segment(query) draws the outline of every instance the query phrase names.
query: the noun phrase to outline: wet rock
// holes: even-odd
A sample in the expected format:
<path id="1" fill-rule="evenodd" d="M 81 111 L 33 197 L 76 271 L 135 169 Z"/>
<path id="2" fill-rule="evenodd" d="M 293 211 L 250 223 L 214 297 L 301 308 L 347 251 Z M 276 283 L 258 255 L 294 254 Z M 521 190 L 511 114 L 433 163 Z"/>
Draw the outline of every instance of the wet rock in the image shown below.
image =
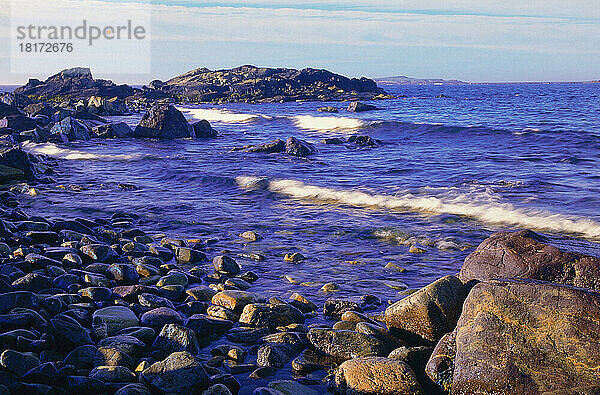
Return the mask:
<path id="1" fill-rule="evenodd" d="M 600 258 L 585 255 L 560 249 L 550 244 L 544 237 L 533 232 L 525 230 L 518 232 L 503 232 L 495 233 L 479 245 L 476 250 L 467 257 L 460 271 L 459 278 L 464 282 L 471 280 L 483 280 L 514 277 L 534 279 L 600 290 Z"/>
<path id="2" fill-rule="evenodd" d="M 79 290 L 78 293 L 81 297 L 91 300 L 91 301 L 100 302 L 109 300 L 113 298 L 113 293 L 109 288 L 101 287 L 90 287 Z"/>
<path id="3" fill-rule="evenodd" d="M 130 264 L 112 264 L 107 271 L 110 277 L 119 283 L 124 284 L 137 284 L 140 277 L 137 271 L 135 266 Z"/>
<path id="4" fill-rule="evenodd" d="M 22 376 L 30 370 L 40 365 L 40 360 L 35 354 L 31 353 L 25 353 L 12 350 L 4 350 L 0 356 L 0 365 L 5 369 L 13 373 L 18 376 Z"/>
<path id="5" fill-rule="evenodd" d="M 246 231 L 238 235 L 240 236 L 240 237 L 249 241 L 252 242 L 258 241 L 262 239 L 262 236 L 253 231 Z"/>
<path id="6" fill-rule="evenodd" d="M 118 383 L 131 382 L 137 382 L 137 377 L 129 369 L 123 366 L 98 366 L 91 371 L 89 375 L 90 378 L 94 378 L 100 380 L 104 382 L 114 382 Z"/>
<path id="7" fill-rule="evenodd" d="M 202 252 L 191 248 L 185 247 L 179 247 L 175 249 L 175 253 L 176 259 L 178 264 L 196 264 L 206 260 L 206 255 Z"/>
<path id="8" fill-rule="evenodd" d="M 301 348 L 296 345 L 281 343 L 268 343 L 261 346 L 258 351 L 257 358 L 257 363 L 259 366 L 268 367 L 281 368 L 296 355 L 301 351 Z"/>
<path id="9" fill-rule="evenodd" d="M 298 263 L 305 260 L 306 258 L 301 253 L 295 252 L 297 253 L 289 253 L 284 256 L 284 261 L 292 263 Z"/>
<path id="10" fill-rule="evenodd" d="M 163 326 L 162 330 L 152 345 L 152 356 L 156 359 L 163 359 L 165 358 L 174 352 L 185 351 L 189 352 L 194 355 L 198 354 L 200 350 L 196 336 L 193 330 L 183 326 L 175 324 L 168 324 Z"/>
<path id="11" fill-rule="evenodd" d="M 63 362 L 64 365 L 72 365 L 79 369 L 89 369 L 93 366 L 94 360 L 96 356 L 97 351 L 97 347 L 93 345 L 89 344 L 90 345 L 83 345 L 76 348 L 68 354 L 65 358 Z"/>
<path id="12" fill-rule="evenodd" d="M 165 139 L 186 138 L 195 136 L 194 131 L 192 127 L 185 118 L 183 114 L 172 105 L 162 104 L 156 104 L 146 112 L 139 124 L 132 133 L 132 136 L 138 138 L 156 138 Z"/>
<path id="13" fill-rule="evenodd" d="M 165 307 L 175 310 L 175 307 L 171 301 L 166 298 L 157 295 L 146 293 L 144 293 L 138 296 L 140 305 L 154 309 L 154 308 Z"/>
<path id="14" fill-rule="evenodd" d="M 174 394 L 193 393 L 206 389 L 209 384 L 209 379 L 201 363 L 196 360 L 193 355 L 188 352 L 177 352 L 172 354 L 164 360 L 153 364 L 141 373 L 141 380 L 151 388 L 157 391 Z"/>
<path id="15" fill-rule="evenodd" d="M 348 142 L 352 143 L 359 146 L 368 147 L 378 146 L 378 141 L 369 136 L 359 135 L 355 135 L 348 138 Z"/>
<path id="16" fill-rule="evenodd" d="M 50 278 L 46 276 L 42 275 L 38 273 L 29 273 L 12 282 L 13 289 L 18 290 L 35 291 L 39 291 L 43 289 L 51 287 L 52 283 Z"/>
<path id="17" fill-rule="evenodd" d="M 135 384 L 130 384 L 122 387 L 113 394 L 115 395 L 151 395 L 150 391 L 147 387 L 142 384 L 137 383 Z"/>
<path id="18" fill-rule="evenodd" d="M 340 289 L 339 285 L 335 283 L 331 282 L 323 285 L 320 289 L 321 292 L 326 293 L 331 293 L 339 291 Z"/>
<path id="19" fill-rule="evenodd" d="M 293 293 L 290 297 L 290 304 L 298 309 L 304 313 L 308 313 L 317 310 L 318 308 L 314 303 L 309 300 L 304 296 L 298 293 Z"/>
<path id="20" fill-rule="evenodd" d="M 378 110 L 379 108 L 375 106 L 372 105 L 359 102 L 351 102 L 347 108 L 348 113 L 349 112 L 363 112 L 367 111 Z"/>
<path id="21" fill-rule="evenodd" d="M 289 137 L 286 142 L 285 147 L 285 152 L 289 155 L 300 157 L 307 157 L 317 152 L 313 145 L 301 139 L 298 139 L 293 137 Z"/>
<path id="22" fill-rule="evenodd" d="M 135 326 L 133 327 L 125 328 L 118 332 L 118 335 L 124 335 L 131 336 L 136 338 L 144 343 L 149 344 L 154 340 L 156 336 L 156 332 L 152 328 L 146 327 L 139 327 Z"/>
<path id="23" fill-rule="evenodd" d="M 12 309 L 20 307 L 23 308 L 35 308 L 39 305 L 37 296 L 33 293 L 28 291 L 17 291 L 15 292 L 9 292 L 0 294 L 0 311 L 5 312 Z"/>
<path id="24" fill-rule="evenodd" d="M 108 389 L 105 383 L 97 379 L 84 376 L 67 376 L 63 382 L 67 393 L 79 394 L 92 393 L 102 393 L 107 391 Z"/>
<path id="25" fill-rule="evenodd" d="M 254 294 L 246 291 L 229 290 L 228 290 L 217 293 L 212 299 L 212 303 L 215 305 L 221 306 L 228 309 L 240 314 L 246 305 L 254 303 L 260 302 L 259 298 Z"/>
<path id="26" fill-rule="evenodd" d="M 98 262 L 105 262 L 113 258 L 117 255 L 115 251 L 109 246 L 102 244 L 89 244 L 80 248 L 80 252 L 91 259 Z"/>
<path id="27" fill-rule="evenodd" d="M 145 313 L 141 316 L 140 321 L 142 325 L 151 327 L 156 328 L 161 328 L 167 324 L 183 324 L 183 318 L 178 312 L 173 309 L 166 307 L 160 307 L 149 311 Z"/>
<path id="28" fill-rule="evenodd" d="M 92 325 L 96 326 L 101 325 L 106 325 L 108 336 L 115 334 L 125 328 L 137 326 L 139 325 L 139 321 L 136 315 L 129 308 L 122 306 L 110 306 L 95 311 L 92 316 Z"/>
<path id="29" fill-rule="evenodd" d="M 278 392 L 285 395 L 303 394 L 304 395 L 318 395 L 318 392 L 310 387 L 301 384 L 296 381 L 290 380 L 277 380 L 269 383 L 269 387 Z"/>
<path id="30" fill-rule="evenodd" d="M 315 371 L 328 368 L 338 363 L 338 359 L 315 350 L 311 349 L 306 349 L 297 357 L 292 362 L 292 369 L 299 374 L 304 375 L 309 374 Z"/>
<path id="31" fill-rule="evenodd" d="M 207 286 L 196 286 L 186 290 L 186 293 L 192 298 L 197 301 L 207 301 L 205 302 L 211 301 L 213 297 L 217 292 L 211 288 Z"/>
<path id="32" fill-rule="evenodd" d="M 315 349 L 325 354 L 336 358 L 341 361 L 353 358 L 367 356 L 382 356 L 387 355 L 385 345 L 379 340 L 372 336 L 352 331 L 314 328 L 310 330 L 307 337 Z"/>
<path id="33" fill-rule="evenodd" d="M 97 126 L 92 128 L 92 132 L 99 138 L 124 138 L 129 137 L 132 133 L 132 129 L 124 122 L 116 122 L 114 123 L 106 124 Z"/>
<path id="34" fill-rule="evenodd" d="M 565 391 L 577 387 L 592 387 L 598 385 L 597 366 L 600 366 L 600 295 L 596 292 L 568 286 L 529 280 L 507 280 L 482 283 L 475 286 L 465 301 L 462 314 L 456 328 L 456 352 L 452 388 L 453 393 L 540 393 L 552 391 Z"/>
<path id="35" fill-rule="evenodd" d="M 269 328 L 265 327 L 255 328 L 250 328 L 240 327 L 238 328 L 234 328 L 228 331 L 226 337 L 231 341 L 235 343 L 248 344 L 254 344 L 269 333 Z"/>
<path id="36" fill-rule="evenodd" d="M 185 326 L 193 330 L 199 340 L 210 337 L 210 336 L 219 335 L 225 333 L 234 326 L 232 321 L 210 317 L 202 314 L 194 314 L 186 320 Z"/>
<path id="37" fill-rule="evenodd" d="M 240 274 L 241 269 L 238 263 L 232 258 L 228 256 L 224 255 L 219 255 L 221 256 L 216 256 L 213 260 L 213 265 L 216 271 L 230 276 L 234 276 Z"/>
<path id="38" fill-rule="evenodd" d="M 373 357 L 357 358 L 345 362 L 336 370 L 335 379 L 336 388 L 342 393 L 351 394 L 423 394 L 421 387 L 409 365 L 404 362 L 392 359 Z"/>
<path id="39" fill-rule="evenodd" d="M 454 362 L 456 350 L 456 332 L 454 331 L 443 336 L 435 347 L 425 367 L 425 373 L 436 388 L 444 393 L 450 393 L 452 384 L 454 369 Z"/>
<path id="40" fill-rule="evenodd" d="M 230 395 L 232 394 L 230 390 L 223 384 L 215 384 L 207 389 L 207 390 L 203 391 L 201 395 Z"/>
<path id="41" fill-rule="evenodd" d="M 338 108 L 331 106 L 327 106 L 325 107 L 321 107 L 316 110 L 319 112 L 336 113 L 340 112 L 339 111 Z"/>
<path id="42" fill-rule="evenodd" d="M 213 138 L 218 137 L 218 132 L 211 127 L 210 123 L 206 120 L 201 120 L 192 124 L 193 131 L 194 133 L 194 137 L 199 138 Z"/>
<path id="43" fill-rule="evenodd" d="M 173 285 L 180 285 L 184 287 L 188 286 L 188 277 L 184 273 L 175 271 L 171 271 L 170 273 L 165 276 L 161 277 L 156 284 L 157 287 L 163 287 Z"/>
<path id="44" fill-rule="evenodd" d="M 326 317 L 333 317 L 339 319 L 341 319 L 342 314 L 347 311 L 351 311 L 362 312 L 362 309 L 359 304 L 353 301 L 341 299 L 336 299 L 330 298 L 325 302 L 323 312 Z"/>
<path id="45" fill-rule="evenodd" d="M 236 314 L 232 311 L 220 306 L 219 306 L 212 305 L 207 308 L 207 315 L 217 318 L 233 321 L 235 322 L 239 320 L 239 315 Z"/>
<path id="46" fill-rule="evenodd" d="M 326 138 L 319 141 L 323 144 L 332 145 L 340 145 L 345 143 L 345 139 L 341 138 Z"/>
<path id="47" fill-rule="evenodd" d="M 239 148 L 234 149 L 234 151 L 240 151 L 256 153 L 281 153 L 285 151 L 286 147 L 286 143 L 283 140 L 277 139 L 272 141 L 260 144 L 254 145 L 249 145 Z"/>
<path id="48" fill-rule="evenodd" d="M 92 343 L 89 330 L 83 327 L 75 320 L 66 316 L 58 316 L 50 320 L 50 329 L 58 341 L 63 341 L 65 345 L 71 344 L 75 346 L 83 345 Z"/>
<path id="49" fill-rule="evenodd" d="M 131 369 L 135 367 L 137 359 L 141 356 L 145 348 L 145 344 L 135 337 L 124 335 L 118 335 L 103 339 L 98 344 L 98 348 L 94 360 L 94 366 L 125 366 Z"/>
<path id="50" fill-rule="evenodd" d="M 50 129 L 50 133 L 54 135 L 60 136 L 63 141 L 68 142 L 81 140 L 82 141 L 91 139 L 91 132 L 85 124 L 79 120 L 72 117 L 67 117 L 53 124 Z"/>
<path id="51" fill-rule="evenodd" d="M 303 324 L 305 320 L 304 316 L 301 311 L 290 305 L 286 304 L 271 305 L 265 304 L 250 304 L 245 306 L 241 315 L 240 314 L 239 322 L 251 326 L 256 326 L 260 327 L 267 326 L 273 328 L 280 326 L 286 326 L 294 323 Z"/>
<path id="52" fill-rule="evenodd" d="M 400 333 L 402 337 L 410 341 L 430 343 L 437 342 L 444 334 L 453 330 L 460 315 L 463 302 L 468 292 L 468 288 L 457 278 L 453 276 L 446 276 L 412 294 L 388 307 L 385 312 L 385 320 L 388 327 L 393 329 Z"/>
<path id="53" fill-rule="evenodd" d="M 59 377 L 59 372 L 57 368 L 57 363 L 51 362 L 47 362 L 39 365 L 33 368 L 26 373 L 22 377 L 22 381 L 30 383 L 34 383 L 47 384 L 54 385 Z"/>

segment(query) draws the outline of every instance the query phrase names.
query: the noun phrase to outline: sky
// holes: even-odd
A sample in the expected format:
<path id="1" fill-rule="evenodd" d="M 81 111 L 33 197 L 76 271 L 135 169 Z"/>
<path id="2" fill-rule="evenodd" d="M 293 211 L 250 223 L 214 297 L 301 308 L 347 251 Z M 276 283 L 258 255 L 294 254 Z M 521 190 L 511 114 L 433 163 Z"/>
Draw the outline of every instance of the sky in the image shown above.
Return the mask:
<path id="1" fill-rule="evenodd" d="M 472 0 L 450 1 L 428 0 L 254 0 L 222 1 L 155 0 L 149 5 L 140 0 L 29 0 L 41 4 L 57 4 L 56 8 L 47 13 L 46 18 L 63 19 L 70 4 L 108 10 L 118 6 L 138 6 L 151 7 L 151 40 L 150 73 L 127 74 L 111 73 L 96 76 L 131 83 L 145 83 L 156 78 L 164 80 L 198 67 L 216 69 L 248 64 L 271 67 L 324 68 L 353 77 L 367 76 L 372 78 L 402 75 L 419 78 L 439 78 L 481 82 L 524 81 L 579 81 L 600 79 L 600 8 L 595 0 Z M 10 52 L 2 49 L 9 47 L 11 31 L 6 26 L 0 35 L 0 84 L 21 83 L 30 75 L 10 72 Z M 115 51 L 106 54 L 106 62 L 133 64 L 141 59 L 130 51 Z M 8 26 L 11 18 L 7 0 L 0 0 L 0 25 Z M 37 75 L 43 78 L 58 71 L 48 69 L 47 75 Z"/>

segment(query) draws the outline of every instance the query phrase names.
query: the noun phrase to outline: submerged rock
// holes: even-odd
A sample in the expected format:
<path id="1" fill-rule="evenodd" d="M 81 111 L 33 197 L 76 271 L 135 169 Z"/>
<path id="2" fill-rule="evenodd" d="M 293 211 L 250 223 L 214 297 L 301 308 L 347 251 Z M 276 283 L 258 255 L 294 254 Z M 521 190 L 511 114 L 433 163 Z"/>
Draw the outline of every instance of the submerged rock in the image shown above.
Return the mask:
<path id="1" fill-rule="evenodd" d="M 309 143 L 303 140 L 292 137 L 289 137 L 287 141 L 286 140 L 285 152 L 290 155 L 300 157 L 306 157 L 316 153 L 316 149 Z"/>

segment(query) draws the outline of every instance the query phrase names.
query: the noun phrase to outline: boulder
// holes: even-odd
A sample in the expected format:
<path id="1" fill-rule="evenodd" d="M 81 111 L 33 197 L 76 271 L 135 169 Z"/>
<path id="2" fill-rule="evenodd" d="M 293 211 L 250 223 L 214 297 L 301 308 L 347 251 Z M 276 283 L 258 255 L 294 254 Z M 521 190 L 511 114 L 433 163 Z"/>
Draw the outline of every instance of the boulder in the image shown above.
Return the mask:
<path id="1" fill-rule="evenodd" d="M 566 392 L 573 388 L 597 388 L 600 378 L 600 293 L 579 288 L 533 280 L 515 279 L 502 281 L 494 280 L 476 285 L 465 301 L 462 314 L 456 328 L 456 351 L 452 387 L 452 394 L 484 393 L 488 394 Z"/>
<path id="2" fill-rule="evenodd" d="M 464 282 L 471 280 L 482 280 L 516 277 L 534 279 L 600 290 L 600 258 L 564 250 L 550 244 L 546 238 L 534 232 L 526 230 L 517 232 L 500 232 L 494 234 L 482 242 L 466 259 L 460 271 L 459 278 Z"/>
<path id="3" fill-rule="evenodd" d="M 335 384 L 339 392 L 346 394 L 387 394 L 391 395 L 400 394 L 412 395 L 423 394 L 422 389 L 414 373 L 407 363 L 393 359 L 373 357 L 367 357 L 363 358 L 356 358 L 345 362 L 339 366 L 335 373 Z"/>
<path id="4" fill-rule="evenodd" d="M 22 112 L 15 106 L 0 102 L 0 118 L 3 118 L 13 116 L 22 115 Z"/>
<path id="5" fill-rule="evenodd" d="M 412 342 L 435 343 L 445 334 L 453 330 L 460 315 L 463 302 L 468 292 L 468 288 L 457 278 L 453 276 L 446 276 L 412 294 L 388 307 L 385 312 L 385 321 L 390 330 L 400 333 L 402 338 Z"/>
<path id="6" fill-rule="evenodd" d="M 36 173 L 35 167 L 32 161 L 32 157 L 17 146 L 7 145 L 4 146 L 0 145 L 0 165 L 9 168 L 18 170 L 29 180 L 33 179 Z"/>
<path id="7" fill-rule="evenodd" d="M 139 124 L 132 133 L 132 137 L 141 138 L 152 138 L 169 139 L 194 137 L 194 131 L 192 127 L 181 112 L 171 105 L 163 104 L 156 104 L 146 112 Z"/>
<path id="8" fill-rule="evenodd" d="M 308 338 L 314 348 L 318 351 L 342 361 L 353 358 L 367 356 L 383 356 L 387 355 L 385 345 L 379 340 L 372 336 L 348 330 L 336 330 L 330 329 L 317 328 L 309 330 Z"/>
<path id="9" fill-rule="evenodd" d="M 286 142 L 285 147 L 285 152 L 289 155 L 300 157 L 307 157 L 317 152 L 313 145 L 301 139 L 298 139 L 293 137 L 289 137 Z"/>
<path id="10" fill-rule="evenodd" d="M 373 105 L 363 103 L 359 102 L 353 102 L 348 105 L 347 110 L 349 112 L 362 112 L 375 110 L 379 110 L 379 108 Z"/>
<path id="11" fill-rule="evenodd" d="M 201 120 L 192 124 L 193 131 L 194 133 L 194 137 L 199 138 L 213 138 L 218 136 L 218 132 L 211 127 L 210 123 L 206 120 Z"/>
<path id="12" fill-rule="evenodd" d="M 141 381 L 146 384 L 152 389 L 161 393 L 170 394 L 198 393 L 209 387 L 209 378 L 201 363 L 195 359 L 193 355 L 185 351 L 183 352 L 176 352 L 172 354 L 164 360 L 153 364 L 141 373 Z"/>
<path id="13" fill-rule="evenodd" d="M 245 306 L 249 304 L 260 302 L 259 298 L 254 294 L 246 291 L 230 290 L 225 290 L 214 295 L 211 302 L 215 305 L 223 307 L 233 311 L 238 314 L 242 313 Z"/>
<path id="14" fill-rule="evenodd" d="M 43 115 L 49 117 L 51 117 L 55 112 L 55 108 L 46 103 L 42 102 L 31 104 L 24 107 L 24 111 L 27 115 L 31 117 L 35 117 L 39 115 Z"/>
<path id="15" fill-rule="evenodd" d="M 240 265 L 232 258 L 228 256 L 224 255 L 218 255 L 213 260 L 213 265 L 216 271 L 229 275 L 233 276 L 238 275 L 241 271 Z"/>
<path id="16" fill-rule="evenodd" d="M 274 329 L 280 326 L 286 326 L 292 324 L 303 324 L 305 320 L 304 316 L 300 310 L 288 304 L 278 304 L 274 305 L 264 304 L 249 304 L 245 306 L 239 319 L 240 323 L 252 326 L 262 327 L 266 326 Z"/>
<path id="17" fill-rule="evenodd" d="M 52 125 L 50 129 L 50 133 L 56 136 L 59 136 L 62 140 L 67 142 L 71 141 L 82 140 L 89 140 L 91 136 L 89 128 L 82 122 L 72 117 L 67 117 L 62 120 Z"/>
<path id="18" fill-rule="evenodd" d="M 285 152 L 286 148 L 286 143 L 285 141 L 278 139 L 272 141 L 260 144 L 254 145 L 249 145 L 239 148 L 235 148 L 234 151 L 240 151 L 258 153 L 280 153 Z"/>
<path id="19" fill-rule="evenodd" d="M 34 120 L 24 115 L 14 115 L 8 116 L 0 119 L 0 129 L 10 129 L 15 130 L 21 132 L 35 129 L 38 126 Z"/>
<path id="20" fill-rule="evenodd" d="M 163 359 L 165 358 L 174 352 L 187 351 L 194 355 L 198 354 L 200 350 L 196 336 L 193 330 L 183 326 L 175 324 L 168 324 L 163 326 L 162 330 L 155 340 L 152 345 L 152 356 L 156 359 Z"/>
<path id="21" fill-rule="evenodd" d="M 115 123 L 105 124 L 97 126 L 92 128 L 92 132 L 99 138 L 122 138 L 129 137 L 132 133 L 131 127 L 124 122 L 117 122 Z"/>
<path id="22" fill-rule="evenodd" d="M 110 306 L 95 311 L 92 316 L 92 326 L 106 325 L 108 336 L 115 334 L 125 328 L 133 327 L 139 325 L 139 321 L 135 313 L 128 308 L 123 306 Z"/>

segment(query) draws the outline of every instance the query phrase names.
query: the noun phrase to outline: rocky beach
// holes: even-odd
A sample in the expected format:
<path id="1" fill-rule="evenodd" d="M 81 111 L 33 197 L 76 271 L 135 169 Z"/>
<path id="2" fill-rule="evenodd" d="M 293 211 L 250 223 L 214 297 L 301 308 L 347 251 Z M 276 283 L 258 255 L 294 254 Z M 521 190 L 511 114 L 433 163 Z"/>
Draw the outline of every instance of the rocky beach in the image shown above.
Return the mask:
<path id="1" fill-rule="evenodd" d="M 477 162 L 490 138 L 504 144 L 542 146 L 540 134 L 508 132 L 505 143 L 496 124 L 477 128 L 411 123 L 406 119 L 373 120 L 371 114 L 392 114 L 411 100 L 403 91 L 392 96 L 368 79 L 351 79 L 321 70 L 266 69 L 246 66 L 214 72 L 201 68 L 166 82 L 154 81 L 140 90 L 93 78 L 89 69 L 68 69 L 43 81 L 35 80 L 3 96 L 0 105 L 0 300 L 0 392 L 19 394 L 321 394 L 600 394 L 600 261 L 593 198 L 570 200 L 562 185 L 558 191 L 569 211 L 548 213 L 545 202 L 556 197 L 532 194 L 553 187 L 547 180 L 500 181 L 484 184 L 487 202 L 460 200 L 466 184 L 471 197 L 481 192 L 473 182 L 418 173 L 435 154 L 440 160 L 430 167 L 466 178 L 496 160 L 514 176 L 530 152 L 515 156 L 490 152 L 491 162 Z M 569 162 L 553 153 L 534 163 L 540 175 L 556 171 L 576 189 L 575 173 L 597 177 L 585 153 L 598 137 L 586 137 L 587 149 L 573 150 Z M 415 117 L 432 117 L 431 108 L 443 108 L 471 91 L 420 92 L 427 102 Z M 423 189 L 393 194 L 387 189 L 349 189 L 370 179 L 381 188 L 403 182 L 423 182 Z M 449 155 L 429 141 L 413 142 L 414 135 L 440 140 L 451 147 Z M 474 149 L 471 153 L 451 136 L 469 132 Z M 323 173 L 331 173 L 340 185 L 324 185 Z M 212 166 L 221 172 L 202 190 Z M 260 176 L 259 171 L 277 173 L 285 169 L 288 177 Z M 449 158 L 472 154 L 458 166 Z M 210 108 L 197 104 L 206 102 L 233 106 Z M 246 106 L 267 106 L 249 115 Z M 188 157 L 207 159 L 182 166 Z M 394 151 L 412 145 L 414 151 Z M 386 157 L 403 160 L 388 164 Z M 305 100 L 318 102 L 301 108 Z M 288 104 L 281 114 L 274 108 Z"/>

